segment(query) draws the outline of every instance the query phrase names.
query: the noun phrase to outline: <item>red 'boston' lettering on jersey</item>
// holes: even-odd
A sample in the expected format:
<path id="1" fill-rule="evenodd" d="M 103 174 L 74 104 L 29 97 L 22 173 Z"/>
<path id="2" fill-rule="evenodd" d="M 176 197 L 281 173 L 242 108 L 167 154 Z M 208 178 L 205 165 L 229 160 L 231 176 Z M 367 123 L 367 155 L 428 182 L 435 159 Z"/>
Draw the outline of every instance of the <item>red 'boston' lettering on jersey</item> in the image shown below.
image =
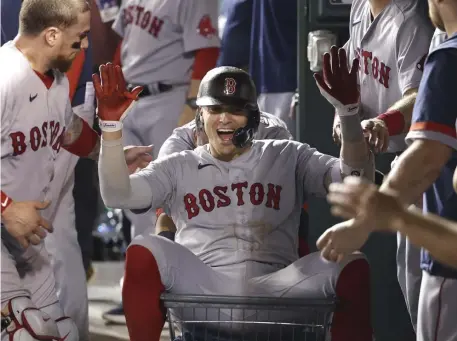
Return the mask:
<path id="1" fill-rule="evenodd" d="M 249 186 L 247 182 L 243 182 L 239 183 L 234 183 L 229 186 L 215 186 L 212 191 L 207 189 L 202 189 L 196 194 L 188 193 L 183 197 L 185 206 L 189 220 L 199 215 L 200 211 L 211 212 L 216 208 L 226 207 L 232 204 L 231 198 L 226 194 L 230 190 L 236 194 L 236 200 L 235 205 L 240 206 L 245 205 L 248 200 L 254 207 L 263 204 L 267 207 L 276 210 L 280 210 L 280 198 L 282 187 L 270 183 L 265 186 L 260 183 L 255 183 Z"/>
<path id="2" fill-rule="evenodd" d="M 164 20 L 156 16 L 153 16 L 149 10 L 145 10 L 143 6 L 131 5 L 123 10 L 123 21 L 124 27 L 131 24 L 137 26 L 146 31 L 151 35 L 157 38 L 161 30 L 164 23 Z"/>
<path id="3" fill-rule="evenodd" d="M 30 147 L 34 151 L 36 151 L 49 145 L 57 152 L 59 152 L 65 131 L 65 127 L 61 129 L 60 122 L 51 121 L 49 122 L 44 122 L 41 127 L 32 127 L 29 132 L 16 131 L 9 134 L 13 150 L 13 155 L 16 156 L 23 154 Z"/>
<path id="4" fill-rule="evenodd" d="M 360 71 L 366 75 L 370 75 L 376 80 L 380 82 L 385 88 L 389 88 L 389 84 L 391 67 L 390 67 L 383 62 L 371 52 L 366 50 L 361 49 L 357 49 L 356 54 L 361 60 L 361 66 Z"/>

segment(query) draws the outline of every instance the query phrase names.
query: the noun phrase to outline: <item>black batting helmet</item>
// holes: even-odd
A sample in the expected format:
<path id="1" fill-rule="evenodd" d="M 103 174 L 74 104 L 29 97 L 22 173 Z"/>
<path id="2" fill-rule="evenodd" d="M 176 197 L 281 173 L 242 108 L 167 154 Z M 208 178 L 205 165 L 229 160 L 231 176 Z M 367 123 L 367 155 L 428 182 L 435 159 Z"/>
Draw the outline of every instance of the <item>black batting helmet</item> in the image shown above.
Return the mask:
<path id="1" fill-rule="evenodd" d="M 196 101 L 196 105 L 200 107 L 223 106 L 232 106 L 247 112 L 248 121 L 246 126 L 235 131 L 232 140 L 233 144 L 238 148 L 242 148 L 252 141 L 259 125 L 260 119 L 260 112 L 257 103 L 257 94 L 255 86 L 249 74 L 243 70 L 235 67 L 223 66 L 210 70 L 203 78 L 200 85 Z M 200 113 L 196 115 L 197 126 L 200 126 Z"/>

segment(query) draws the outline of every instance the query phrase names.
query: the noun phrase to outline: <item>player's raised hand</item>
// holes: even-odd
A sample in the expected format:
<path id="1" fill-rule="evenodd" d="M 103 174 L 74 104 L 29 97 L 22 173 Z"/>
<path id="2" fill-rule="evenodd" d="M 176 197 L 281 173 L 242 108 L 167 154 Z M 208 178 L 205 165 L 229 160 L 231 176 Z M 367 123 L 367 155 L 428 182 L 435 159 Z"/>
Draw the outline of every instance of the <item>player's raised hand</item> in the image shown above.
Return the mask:
<path id="1" fill-rule="evenodd" d="M 346 51 L 342 48 L 338 48 L 332 45 L 330 53 L 325 53 L 323 57 L 323 70 L 322 74 L 315 73 L 314 77 L 321 93 L 335 108 L 338 115 L 352 115 L 357 113 L 360 95 L 358 87 L 357 78 L 359 67 L 359 59 L 354 59 L 349 70 Z"/>
<path id="2" fill-rule="evenodd" d="M 97 101 L 97 111 L 99 118 L 103 121 L 122 121 L 126 116 L 131 108 L 134 104 L 143 88 L 141 87 L 136 87 L 129 92 L 120 66 L 109 63 L 107 64 L 103 64 L 99 67 L 100 75 L 94 74 L 92 75 Z"/>
<path id="3" fill-rule="evenodd" d="M 53 232 L 52 225 L 40 215 L 39 211 L 45 209 L 49 206 L 50 202 L 28 201 L 22 202 L 13 202 L 6 208 L 2 214 L 2 222 L 9 234 L 19 242 L 21 246 L 25 248 L 32 244 L 36 245 L 40 243 L 42 239 L 46 237 L 47 233 L 46 231 Z"/>

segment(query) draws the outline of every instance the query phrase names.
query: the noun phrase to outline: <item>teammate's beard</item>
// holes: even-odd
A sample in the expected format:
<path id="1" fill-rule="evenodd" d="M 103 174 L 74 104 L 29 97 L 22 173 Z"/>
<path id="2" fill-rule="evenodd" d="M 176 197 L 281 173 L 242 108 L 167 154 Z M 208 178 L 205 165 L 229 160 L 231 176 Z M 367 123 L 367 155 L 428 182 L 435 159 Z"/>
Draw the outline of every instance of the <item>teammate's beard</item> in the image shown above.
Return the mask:
<path id="1" fill-rule="evenodd" d="M 65 57 L 61 56 L 57 56 L 51 63 L 51 67 L 52 69 L 56 69 L 63 73 L 67 72 L 70 68 L 72 64 L 73 60 L 74 59 L 69 59 Z"/>

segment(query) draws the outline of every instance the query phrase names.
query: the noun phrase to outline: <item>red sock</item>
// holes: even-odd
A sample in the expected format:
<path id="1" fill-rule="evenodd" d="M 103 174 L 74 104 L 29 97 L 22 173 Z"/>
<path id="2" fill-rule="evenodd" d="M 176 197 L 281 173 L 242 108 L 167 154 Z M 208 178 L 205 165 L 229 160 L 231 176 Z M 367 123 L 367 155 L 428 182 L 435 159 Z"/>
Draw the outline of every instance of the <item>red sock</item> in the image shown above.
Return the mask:
<path id="1" fill-rule="evenodd" d="M 162 283 L 157 263 L 151 252 L 146 248 L 139 245 L 133 245 L 127 249 L 126 258 L 125 273 L 123 287 L 123 304 L 129 335 L 131 341 L 159 341 L 165 320 L 165 311 L 160 302 L 160 295 L 165 290 Z"/>
<path id="2" fill-rule="evenodd" d="M 332 341 L 371 341 L 373 333 L 371 322 L 370 271 L 368 262 L 364 259 L 358 259 L 346 265 L 339 276 L 336 287 L 336 294 L 340 303 L 337 308 L 333 316 L 331 331 Z"/>

